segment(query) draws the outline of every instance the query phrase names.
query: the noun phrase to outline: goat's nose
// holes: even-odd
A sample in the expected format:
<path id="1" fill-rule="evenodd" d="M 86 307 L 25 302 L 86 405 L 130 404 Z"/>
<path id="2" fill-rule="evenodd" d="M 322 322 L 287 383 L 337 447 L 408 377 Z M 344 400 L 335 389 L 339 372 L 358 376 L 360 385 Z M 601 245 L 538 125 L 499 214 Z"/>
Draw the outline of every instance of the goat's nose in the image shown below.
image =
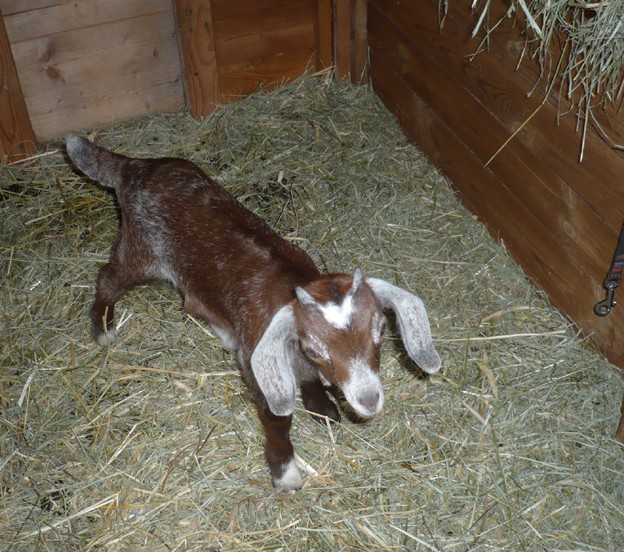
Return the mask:
<path id="1" fill-rule="evenodd" d="M 377 391 L 368 391 L 362 395 L 359 399 L 360 404 L 371 413 L 377 410 L 380 398 L 380 393 Z"/>

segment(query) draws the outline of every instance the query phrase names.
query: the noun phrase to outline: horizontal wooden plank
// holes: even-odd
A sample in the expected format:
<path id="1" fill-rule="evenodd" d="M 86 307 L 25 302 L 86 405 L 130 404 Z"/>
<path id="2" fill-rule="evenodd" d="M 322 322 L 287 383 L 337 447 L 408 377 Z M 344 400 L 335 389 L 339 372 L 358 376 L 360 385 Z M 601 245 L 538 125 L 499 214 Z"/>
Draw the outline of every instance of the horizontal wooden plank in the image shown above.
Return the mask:
<path id="1" fill-rule="evenodd" d="M 214 27 L 217 58 L 220 66 L 224 67 L 237 64 L 244 61 L 266 57 L 295 50 L 316 49 L 316 7 L 309 4 L 302 4 L 294 7 L 268 12 L 261 17 L 242 16 L 215 23 Z"/>
<path id="2" fill-rule="evenodd" d="M 77 29 L 85 29 L 96 28 L 103 24 L 143 17 L 149 15 L 160 13 L 169 18 L 173 28 L 173 16 L 171 0 L 145 0 L 140 2 L 124 0 L 108 0 L 104 2 L 97 0 L 82 0 L 78 2 L 68 2 L 28 12 L 20 12 L 6 18 L 7 30 L 12 44 L 41 37 L 54 35 Z"/>
<path id="3" fill-rule="evenodd" d="M 213 21 L 218 22 L 225 19 L 232 18 L 236 19 L 242 16 L 247 16 L 255 14 L 261 14 L 261 12 L 280 11 L 287 9 L 295 8 L 307 3 L 311 7 L 316 8 L 316 0 L 238 0 L 234 1 L 230 0 L 211 0 L 211 6 L 213 14 Z"/>
<path id="4" fill-rule="evenodd" d="M 228 101 L 239 99 L 255 92 L 260 88 L 271 89 L 278 85 L 301 76 L 308 66 L 311 70 L 315 67 L 316 51 L 295 51 L 260 59 L 247 61 L 234 66 L 230 66 L 223 70 L 219 67 L 219 76 L 222 101 Z"/>
<path id="5" fill-rule="evenodd" d="M 101 126 L 110 126 L 119 122 L 139 117 L 156 112 L 169 112 L 178 110 L 184 105 L 179 100 L 180 83 L 163 82 L 159 83 L 153 82 L 147 87 L 135 91 L 121 90 L 112 91 L 100 97 L 88 97 L 72 103 L 71 109 L 53 109 L 39 115 L 36 121 L 37 125 L 45 129 L 52 129 L 49 135 L 43 135 L 42 139 L 58 138 L 78 129 L 89 129 Z"/>
<path id="6" fill-rule="evenodd" d="M 612 248 L 609 229 L 552 171 L 548 171 L 547 161 L 537 158 L 521 143 L 513 143 L 487 170 L 483 170 L 483 156 L 505 129 L 488 110 L 457 81 L 457 71 L 452 67 L 437 65 L 431 44 L 418 44 L 417 35 L 412 33 L 408 36 L 390 23 L 379 11 L 372 9 L 369 13 L 369 42 L 371 46 L 371 65 L 377 64 L 375 72 L 371 72 L 375 89 L 379 90 L 391 77 L 380 68 L 393 68 L 395 88 L 403 87 L 396 94 L 400 102 L 410 94 L 422 109 L 426 109 L 445 129 L 452 129 L 455 139 L 479 161 L 481 174 L 471 174 L 447 161 L 451 147 L 442 142 L 429 147 L 429 154 L 438 156 L 437 162 L 449 176 L 472 208 L 497 230 L 528 272 L 548 291 L 550 298 L 587 331 L 591 332 L 596 325 L 593 304 L 599 299 L 605 270 L 599 251 Z M 498 176 L 491 183 L 486 175 L 491 173 Z M 421 124 L 414 116 L 409 124 Z"/>
<path id="7" fill-rule="evenodd" d="M 47 8 L 53 6 L 59 5 L 65 2 L 67 0 L 0 0 L 0 9 L 3 13 L 5 17 L 13 14 L 25 12 L 31 12 L 35 10 Z"/>
<path id="8" fill-rule="evenodd" d="M 172 22 L 161 14 L 152 14 L 145 17 L 119 21 L 97 27 L 75 30 L 48 37 L 18 43 L 12 46 L 35 132 L 41 138 L 55 137 L 66 131 L 53 125 L 63 121 L 75 119 L 87 128 L 88 113 L 92 113 L 94 121 L 115 122 L 115 116 L 125 117 L 129 110 L 124 101 L 133 109 L 142 106 L 134 116 L 149 113 L 145 110 L 167 111 L 181 107 L 184 103 L 179 55 Z M 159 93 L 150 98 L 151 86 L 159 86 Z M 115 97 L 118 104 L 112 105 L 103 99 L 109 96 Z M 146 96 L 141 103 L 133 96 Z M 171 97 L 163 95 L 166 89 Z"/>
<path id="9" fill-rule="evenodd" d="M 525 94 L 533 88 L 539 72 L 537 64 L 527 59 L 518 71 L 514 71 L 519 40 L 516 36 L 517 31 L 508 25 L 501 25 L 491 36 L 489 50 L 470 62 L 466 57 L 475 40 L 468 45 L 460 38 L 467 28 L 472 29 L 472 23 L 468 23 L 469 9 L 459 3 L 453 3 L 442 37 L 432 31 L 425 38 L 443 44 L 439 49 L 446 62 L 462 69 L 457 73 L 466 87 L 470 87 L 512 132 L 518 128 L 539 107 L 542 97 L 538 92 L 527 98 Z M 539 115 L 518 136 L 536 155 L 547 159 L 553 171 L 562 177 L 574 191 L 608 222 L 614 232 L 618 232 L 624 218 L 624 204 L 618 201 L 618 191 L 612 182 L 617 182 L 624 169 L 624 154 L 616 155 L 590 128 L 583 163 L 579 164 L 578 158 L 581 136 L 577 129 L 577 121 L 572 113 L 559 119 L 558 90 L 553 90 L 550 101 L 541 108 Z M 617 138 L 616 127 L 624 125 L 624 116 L 614 117 L 611 109 L 610 117 L 603 119 L 606 128 Z M 433 6 L 431 2 L 421 4 L 423 18 L 433 18 Z M 499 3 L 494 2 L 491 8 L 501 11 Z M 616 207 L 605 210 L 605 205 Z"/>
<path id="10" fill-rule="evenodd" d="M 369 23 L 369 43 L 394 65 L 406 81 L 471 149 L 484 163 L 499 144 L 503 142 L 508 134 L 506 128 L 492 112 L 481 102 L 483 94 L 472 94 L 469 88 L 464 87 L 453 67 L 441 62 L 429 44 L 416 39 L 414 34 L 407 35 L 390 22 L 385 16 L 374 10 L 375 15 Z M 513 191 L 541 220 L 554 219 L 560 224 L 553 227 L 553 238 L 560 242 L 561 246 L 580 255 L 587 266 L 601 267 L 601 260 L 594 245 L 608 242 L 610 233 L 602 221 L 597 226 L 594 213 L 550 167 L 550 159 L 543 159 L 536 155 L 521 141 L 513 141 L 491 164 L 492 170 L 509 178 L 514 184 Z M 586 247 L 581 251 L 576 251 L 579 238 L 585 241 Z M 448 92 L 441 94 L 440 89 Z"/>
<path id="11" fill-rule="evenodd" d="M 86 66 L 91 65 L 95 77 L 99 73 L 104 81 L 116 78 L 116 73 L 109 74 L 105 57 L 108 53 L 112 65 L 128 64 L 127 71 L 138 71 L 145 60 L 133 62 L 134 53 L 130 49 L 139 48 L 149 52 L 152 45 L 151 63 L 158 63 L 163 45 L 168 45 L 164 48 L 168 54 L 178 51 L 173 22 L 161 14 L 151 14 L 139 18 L 114 22 L 94 28 L 76 29 L 48 37 L 48 36 L 11 44 L 19 72 L 35 72 L 46 71 L 52 67 L 77 60 L 82 60 Z M 96 61 L 104 65 L 94 66 L 88 62 L 91 55 L 100 56 Z M 71 74 L 64 77 L 71 78 Z"/>

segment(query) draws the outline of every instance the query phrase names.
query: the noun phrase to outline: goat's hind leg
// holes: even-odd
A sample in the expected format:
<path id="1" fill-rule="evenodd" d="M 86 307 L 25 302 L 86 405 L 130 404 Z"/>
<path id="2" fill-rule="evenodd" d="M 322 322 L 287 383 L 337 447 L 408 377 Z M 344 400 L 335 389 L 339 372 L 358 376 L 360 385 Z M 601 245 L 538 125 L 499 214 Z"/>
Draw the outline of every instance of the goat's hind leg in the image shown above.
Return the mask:
<path id="1" fill-rule="evenodd" d="M 125 293 L 137 285 L 144 282 L 144 278 L 139 280 L 134 278 L 130 280 L 118 270 L 113 262 L 106 264 L 101 268 L 97 279 L 95 300 L 91 310 L 91 318 L 93 337 L 103 348 L 119 340 L 115 330 L 114 321 L 115 304 Z"/>

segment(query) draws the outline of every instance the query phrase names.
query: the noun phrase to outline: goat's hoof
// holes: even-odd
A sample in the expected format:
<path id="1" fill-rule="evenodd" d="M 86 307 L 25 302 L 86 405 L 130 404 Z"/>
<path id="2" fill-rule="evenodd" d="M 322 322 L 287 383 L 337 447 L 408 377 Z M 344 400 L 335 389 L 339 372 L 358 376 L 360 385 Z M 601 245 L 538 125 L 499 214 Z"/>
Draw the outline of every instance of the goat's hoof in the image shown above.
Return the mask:
<path id="1" fill-rule="evenodd" d="M 107 331 L 100 332 L 96 337 L 96 342 L 102 347 L 106 348 L 120 341 L 120 339 L 115 330 L 111 330 Z"/>
<path id="2" fill-rule="evenodd" d="M 281 491 L 290 493 L 294 492 L 302 487 L 302 479 L 301 474 L 293 458 L 282 466 L 282 472 L 281 476 L 272 478 L 275 488 Z"/>

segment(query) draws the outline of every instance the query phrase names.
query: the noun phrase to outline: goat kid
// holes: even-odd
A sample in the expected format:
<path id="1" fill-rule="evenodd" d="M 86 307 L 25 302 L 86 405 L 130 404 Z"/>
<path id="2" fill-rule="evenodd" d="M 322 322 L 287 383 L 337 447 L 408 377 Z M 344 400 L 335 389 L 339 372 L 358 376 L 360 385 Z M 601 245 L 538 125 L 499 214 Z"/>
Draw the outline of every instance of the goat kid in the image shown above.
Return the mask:
<path id="1" fill-rule="evenodd" d="M 393 310 L 408 354 L 426 373 L 437 373 L 442 363 L 433 345 L 426 310 L 420 298 L 379 278 L 365 278 L 359 268 L 352 274 L 321 274 L 309 256 L 297 246 L 281 237 L 194 164 L 178 158 L 134 159 L 107 151 L 84 138 L 72 135 L 67 138 L 67 153 L 82 173 L 115 191 L 121 210 L 121 227 L 109 260 L 99 271 L 91 319 L 95 340 L 104 347 L 118 339 L 114 327 L 114 304 L 133 287 L 156 279 L 170 282 L 182 292 L 186 311 L 206 321 L 227 348 L 236 350 L 241 371 L 259 415 L 266 436 L 265 453 L 275 487 L 289 491 L 300 488 L 302 482 L 289 436 L 297 387 L 301 390 L 304 407 L 319 419 L 340 420 L 337 408 L 327 395 L 324 386 L 337 386 L 357 415 L 367 418 L 380 413 L 385 399 L 378 371 L 381 345 L 386 326 L 383 309 Z"/>

